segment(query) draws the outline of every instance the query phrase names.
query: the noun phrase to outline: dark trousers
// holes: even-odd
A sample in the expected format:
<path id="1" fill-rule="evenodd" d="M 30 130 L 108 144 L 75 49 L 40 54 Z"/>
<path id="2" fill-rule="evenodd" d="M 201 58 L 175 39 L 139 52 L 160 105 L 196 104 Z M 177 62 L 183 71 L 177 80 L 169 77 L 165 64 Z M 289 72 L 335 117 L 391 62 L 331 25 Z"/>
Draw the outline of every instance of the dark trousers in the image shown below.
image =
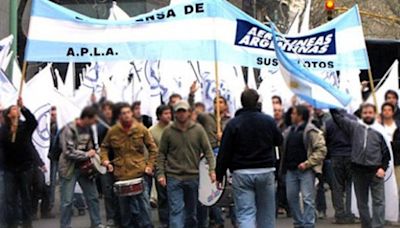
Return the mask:
<path id="1" fill-rule="evenodd" d="M 52 160 L 50 162 L 50 205 L 49 205 L 51 210 L 54 206 L 55 200 L 55 193 L 57 181 L 58 165 L 58 161 Z"/>
<path id="2" fill-rule="evenodd" d="M 163 227 L 168 227 L 169 223 L 169 209 L 168 202 L 167 191 L 166 187 L 161 186 L 158 181 L 155 181 L 155 184 L 157 192 L 157 193 L 158 213 L 160 222 Z"/>
<path id="3" fill-rule="evenodd" d="M 106 220 L 113 220 L 119 224 L 120 220 L 118 198 L 115 194 L 113 189 L 114 179 L 113 174 L 108 172 L 105 174 L 100 176 L 101 183 L 104 200 L 105 209 L 106 213 Z"/>
<path id="4" fill-rule="evenodd" d="M 316 207 L 317 211 L 321 212 L 326 213 L 327 207 L 326 201 L 324 184 L 327 183 L 332 190 L 332 171 L 331 160 L 327 159 L 323 161 L 323 170 L 322 174 L 319 178 L 319 183 L 317 188 L 316 203 Z"/>
<path id="5" fill-rule="evenodd" d="M 355 192 L 357 200 L 357 204 L 360 215 L 361 224 L 362 228 L 373 228 L 384 227 L 385 221 L 385 204 L 384 183 L 384 179 L 376 177 L 376 173 L 357 170 L 353 169 L 353 179 Z M 369 199 L 369 191 L 371 191 L 372 201 L 372 220 L 370 215 L 368 203 Z"/>
<path id="6" fill-rule="evenodd" d="M 45 176 L 43 172 L 39 169 L 38 168 L 34 168 L 33 172 L 32 185 L 32 214 L 33 216 L 37 216 L 37 214 L 39 206 L 39 200 L 41 200 L 40 208 L 40 212 L 42 217 L 47 215 L 49 214 L 51 209 L 50 206 L 50 196 L 51 190 L 50 186 L 46 185 L 45 180 Z"/>
<path id="7" fill-rule="evenodd" d="M 353 215 L 351 211 L 351 191 L 352 179 L 351 160 L 351 156 L 338 156 L 331 158 L 333 175 L 332 176 L 332 190 L 331 188 L 333 206 L 335 210 L 335 218 L 338 220 L 342 220 L 353 219 Z"/>
<path id="8" fill-rule="evenodd" d="M 32 227 L 32 222 L 31 213 L 32 207 L 31 188 L 32 184 L 33 168 L 29 168 L 25 170 L 13 171 L 6 171 L 5 179 L 7 210 L 6 220 L 8 227 L 12 228 L 18 226 L 19 215 L 19 211 L 21 208 L 23 227 L 25 228 Z M 18 200 L 19 195 L 21 199 L 21 207 L 19 209 Z"/>

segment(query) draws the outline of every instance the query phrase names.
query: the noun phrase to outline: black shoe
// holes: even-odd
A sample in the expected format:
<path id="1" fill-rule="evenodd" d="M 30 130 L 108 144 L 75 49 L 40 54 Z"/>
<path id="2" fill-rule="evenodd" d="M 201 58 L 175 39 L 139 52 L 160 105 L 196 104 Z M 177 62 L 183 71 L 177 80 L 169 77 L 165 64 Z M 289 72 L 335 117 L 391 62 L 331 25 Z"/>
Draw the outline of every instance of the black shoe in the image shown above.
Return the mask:
<path id="1" fill-rule="evenodd" d="M 56 217 L 53 213 L 49 212 L 47 213 L 45 213 L 41 214 L 41 218 L 44 219 L 52 219 Z"/>
<path id="2" fill-rule="evenodd" d="M 81 216 L 85 216 L 86 214 L 86 210 L 84 209 L 79 209 L 78 211 L 78 215 Z"/>

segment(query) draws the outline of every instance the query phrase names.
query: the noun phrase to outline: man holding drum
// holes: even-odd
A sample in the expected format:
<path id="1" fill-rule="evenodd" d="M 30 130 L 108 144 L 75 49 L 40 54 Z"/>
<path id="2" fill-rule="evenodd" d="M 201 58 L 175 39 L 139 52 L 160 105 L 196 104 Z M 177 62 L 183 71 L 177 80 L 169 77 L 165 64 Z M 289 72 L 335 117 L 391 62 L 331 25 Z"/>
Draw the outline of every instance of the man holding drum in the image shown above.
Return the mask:
<path id="1" fill-rule="evenodd" d="M 125 228 L 130 227 L 138 227 L 145 228 L 152 227 L 150 213 L 150 206 L 149 197 L 145 190 L 146 186 L 143 177 L 145 174 L 152 175 L 157 155 L 157 147 L 150 133 L 142 124 L 138 123 L 133 120 L 133 113 L 128 103 L 120 103 L 115 106 L 120 110 L 116 113 L 119 121 L 114 126 L 110 128 L 101 146 L 101 157 L 102 165 L 107 167 L 108 171 L 113 173 L 117 181 L 114 185 L 114 189 L 119 197 L 120 210 L 121 216 L 121 226 Z M 108 153 L 111 148 L 114 152 L 114 159 L 111 161 L 109 160 Z M 149 158 L 145 159 L 145 146 L 149 153 Z"/>
<path id="2" fill-rule="evenodd" d="M 161 138 L 158 162 L 158 181 L 163 186 L 167 186 L 167 190 L 170 214 L 169 227 L 174 228 L 193 227 L 197 227 L 198 223 L 197 218 L 197 209 L 199 178 L 199 164 L 201 155 L 204 154 L 209 165 L 209 173 L 212 181 L 215 182 L 215 171 L 214 173 L 215 162 L 213 152 L 206 133 L 202 126 L 191 121 L 191 109 L 187 102 L 182 100 L 177 103 L 174 108 L 175 114 L 175 119 L 172 125 L 167 127 L 163 133 Z"/>

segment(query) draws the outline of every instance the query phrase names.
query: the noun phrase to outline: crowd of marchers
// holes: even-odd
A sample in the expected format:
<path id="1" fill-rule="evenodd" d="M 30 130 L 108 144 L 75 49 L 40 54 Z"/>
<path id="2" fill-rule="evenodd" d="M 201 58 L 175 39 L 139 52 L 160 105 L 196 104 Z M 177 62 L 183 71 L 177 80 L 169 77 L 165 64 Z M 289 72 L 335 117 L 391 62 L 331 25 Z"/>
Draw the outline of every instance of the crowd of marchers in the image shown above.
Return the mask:
<path id="1" fill-rule="evenodd" d="M 273 96 L 273 117 L 261 111 L 259 95 L 254 89 L 245 89 L 241 95 L 242 108 L 229 114 L 228 101 L 220 95 L 214 99 L 214 112 L 206 113 L 204 103 L 193 101 L 197 86 L 193 83 L 187 102 L 178 94 L 171 95 L 168 104 L 161 104 L 156 111 L 157 121 L 141 113 L 141 102 L 127 103 L 112 103 L 104 97 L 83 109 L 79 117 L 64 126 L 57 126 L 57 108 L 51 107 L 49 165 L 48 168 L 32 144 L 32 135 L 39 123 L 20 97 L 17 104 L 1 110 L 0 125 L 0 227 L 32 227 L 33 220 L 51 218 L 59 214 L 60 228 L 69 228 L 75 210 L 78 215 L 89 214 L 91 227 L 136 227 L 141 228 L 154 227 L 151 209 L 157 208 L 159 226 L 172 228 L 187 227 L 223 227 L 228 217 L 233 227 L 247 228 L 264 227 L 276 227 L 276 219 L 280 213 L 292 218 L 294 227 L 312 228 L 316 226 L 316 219 L 326 219 L 327 204 L 333 203 L 335 224 L 348 224 L 361 223 L 362 228 L 385 227 L 385 173 L 391 168 L 398 184 L 400 180 L 400 111 L 398 105 L 398 94 L 390 89 L 385 95 L 385 102 L 379 110 L 373 104 L 363 103 L 354 115 L 341 109 L 319 110 L 306 103 L 294 102 L 290 108 L 284 109 L 280 96 Z M 228 206 L 218 204 L 206 206 L 199 202 L 199 165 L 202 158 L 208 163 L 208 174 L 211 181 L 220 191 L 231 191 L 233 196 Z M 100 215 L 100 200 L 103 200 L 106 214 L 105 221 Z M 327 187 L 330 191 L 332 202 L 327 202 L 325 196 Z M 352 211 L 352 203 L 358 208 L 357 218 Z M 55 208 L 55 199 L 60 199 L 60 208 Z M 353 184 L 356 201 L 351 202 Z M 45 175 L 48 171 L 50 182 L 46 182 Z"/>

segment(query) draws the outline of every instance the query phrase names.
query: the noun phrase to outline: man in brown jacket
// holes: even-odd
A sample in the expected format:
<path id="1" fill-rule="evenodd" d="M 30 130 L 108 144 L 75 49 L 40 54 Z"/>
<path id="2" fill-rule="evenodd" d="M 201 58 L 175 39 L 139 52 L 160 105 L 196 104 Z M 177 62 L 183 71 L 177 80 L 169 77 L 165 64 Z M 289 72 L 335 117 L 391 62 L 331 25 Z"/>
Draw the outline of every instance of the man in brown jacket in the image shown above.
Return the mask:
<path id="1" fill-rule="evenodd" d="M 118 105 L 119 109 L 118 115 L 119 119 L 118 123 L 113 126 L 108 132 L 101 146 L 101 159 L 103 166 L 107 167 L 109 172 L 113 172 L 114 176 L 117 181 L 121 181 L 132 180 L 138 178 L 143 178 L 144 174 L 153 175 L 154 164 L 157 156 L 157 147 L 150 133 L 143 125 L 133 121 L 133 113 L 128 103 L 123 103 Z M 142 228 L 152 227 L 150 216 L 150 208 L 149 197 L 145 189 L 142 193 L 130 196 L 120 196 L 119 199 L 121 218 L 121 223 L 122 227 L 144 227 Z M 114 160 L 109 161 L 108 152 L 112 149 L 114 152 Z M 149 158 L 145 159 L 145 146 L 149 153 Z M 142 187 L 146 188 L 147 184 L 145 182 Z"/>

